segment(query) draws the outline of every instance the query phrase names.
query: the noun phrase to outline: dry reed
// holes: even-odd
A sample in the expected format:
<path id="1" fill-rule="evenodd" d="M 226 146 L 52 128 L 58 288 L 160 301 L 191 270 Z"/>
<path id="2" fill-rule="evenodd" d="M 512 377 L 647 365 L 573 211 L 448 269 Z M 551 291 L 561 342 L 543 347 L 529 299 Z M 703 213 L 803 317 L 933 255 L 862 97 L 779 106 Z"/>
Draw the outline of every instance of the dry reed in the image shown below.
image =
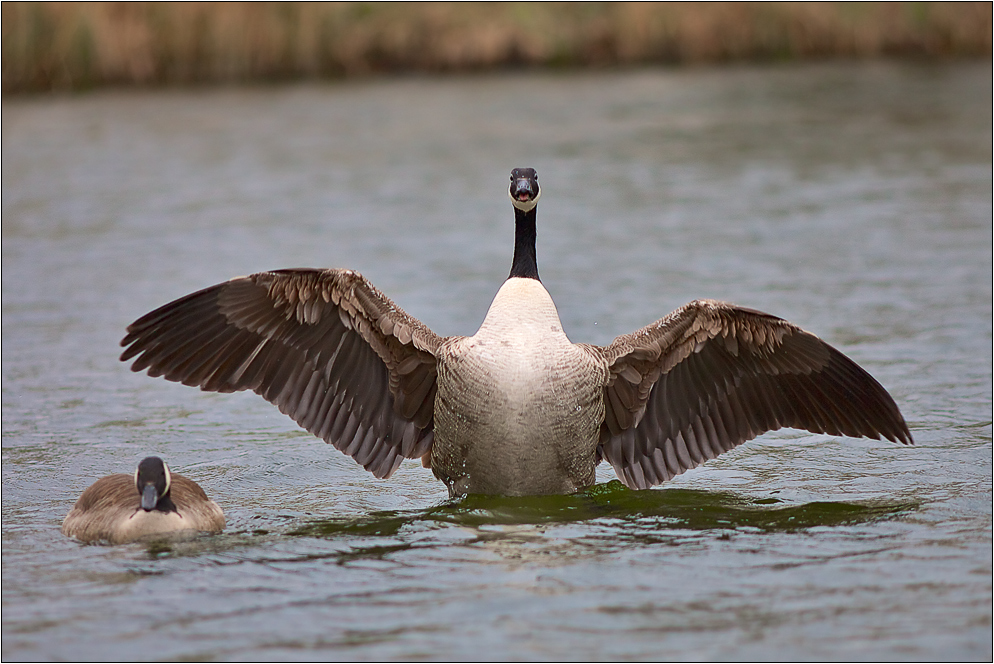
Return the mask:
<path id="1" fill-rule="evenodd" d="M 651 63 L 701 63 L 738 60 L 778 60 L 806 58 L 900 56 L 951 57 L 991 55 L 992 3 L 291 3 L 38 3 L 2 2 L 2 87 L 4 93 L 91 88 L 106 85 L 147 85 L 289 80 L 355 76 L 381 72 L 463 71 L 526 66 L 604 66 Z"/>

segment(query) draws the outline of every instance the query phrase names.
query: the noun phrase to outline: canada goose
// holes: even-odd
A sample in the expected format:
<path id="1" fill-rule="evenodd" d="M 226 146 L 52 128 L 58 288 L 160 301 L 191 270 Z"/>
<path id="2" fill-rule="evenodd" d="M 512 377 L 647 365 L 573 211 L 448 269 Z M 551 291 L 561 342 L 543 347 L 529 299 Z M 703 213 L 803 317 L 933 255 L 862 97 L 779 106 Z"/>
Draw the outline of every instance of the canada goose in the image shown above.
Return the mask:
<path id="1" fill-rule="evenodd" d="M 912 437 L 892 397 L 868 373 L 819 338 L 780 318 L 714 300 L 697 300 L 605 347 L 571 343 L 563 331 L 555 305 L 539 279 L 536 260 L 536 207 L 541 193 L 534 168 L 513 169 L 509 193 L 515 212 L 515 245 L 510 275 L 497 293 L 480 329 L 473 337 L 440 337 L 394 304 L 360 274 L 346 269 L 286 269 L 235 278 L 171 302 L 133 322 L 123 340 L 122 362 L 136 357 L 131 369 L 210 391 L 254 390 L 303 427 L 350 456 L 377 478 L 388 478 L 405 458 L 420 458 L 455 496 L 470 493 L 517 495 L 569 493 L 594 483 L 597 463 L 606 458 L 626 486 L 641 490 L 659 484 L 764 432 L 786 426 L 835 435 L 864 436 L 911 444 Z"/>
<path id="2" fill-rule="evenodd" d="M 115 544 L 127 542 L 148 536 L 183 531 L 198 531 L 219 532 L 224 528 L 225 519 L 221 508 L 209 498 L 199 485 L 186 477 L 172 473 L 162 459 L 153 456 L 142 459 L 133 475 L 117 474 L 103 477 L 85 490 L 65 519 L 62 526 L 62 534 L 87 542 L 104 540 Z"/>

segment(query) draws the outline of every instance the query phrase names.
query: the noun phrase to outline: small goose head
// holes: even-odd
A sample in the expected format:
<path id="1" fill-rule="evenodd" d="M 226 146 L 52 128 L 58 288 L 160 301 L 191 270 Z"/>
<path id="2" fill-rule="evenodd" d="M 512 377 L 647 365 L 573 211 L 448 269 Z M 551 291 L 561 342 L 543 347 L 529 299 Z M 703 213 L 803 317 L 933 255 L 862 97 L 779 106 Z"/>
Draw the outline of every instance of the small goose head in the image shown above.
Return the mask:
<path id="1" fill-rule="evenodd" d="M 135 473 L 135 482 L 137 490 L 141 497 L 141 508 L 147 512 L 158 509 L 162 511 L 170 511 L 172 504 L 169 495 L 171 479 L 169 468 L 165 462 L 159 457 L 151 456 L 143 459 L 139 464 Z"/>
<path id="2" fill-rule="evenodd" d="M 539 185 L 537 172 L 532 168 L 516 168 L 511 171 L 510 180 L 509 195 L 515 208 L 524 212 L 528 212 L 535 208 L 541 193 Z"/>

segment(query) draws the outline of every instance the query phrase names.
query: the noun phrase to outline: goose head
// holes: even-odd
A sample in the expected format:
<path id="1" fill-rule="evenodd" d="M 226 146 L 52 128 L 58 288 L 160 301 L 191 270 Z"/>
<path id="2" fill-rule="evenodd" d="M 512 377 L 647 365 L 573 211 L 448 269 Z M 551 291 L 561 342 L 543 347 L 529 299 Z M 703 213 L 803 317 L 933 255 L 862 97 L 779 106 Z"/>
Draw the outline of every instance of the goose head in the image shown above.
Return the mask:
<path id="1" fill-rule="evenodd" d="M 171 504 L 169 496 L 171 480 L 169 468 L 161 458 L 152 456 L 144 458 L 139 464 L 135 473 L 135 483 L 138 492 L 141 496 L 141 508 L 147 512 L 155 510 L 169 511 Z"/>
<path id="2" fill-rule="evenodd" d="M 510 180 L 509 195 L 515 208 L 524 212 L 528 212 L 535 208 L 541 193 L 539 185 L 537 172 L 532 168 L 516 168 L 511 171 Z"/>

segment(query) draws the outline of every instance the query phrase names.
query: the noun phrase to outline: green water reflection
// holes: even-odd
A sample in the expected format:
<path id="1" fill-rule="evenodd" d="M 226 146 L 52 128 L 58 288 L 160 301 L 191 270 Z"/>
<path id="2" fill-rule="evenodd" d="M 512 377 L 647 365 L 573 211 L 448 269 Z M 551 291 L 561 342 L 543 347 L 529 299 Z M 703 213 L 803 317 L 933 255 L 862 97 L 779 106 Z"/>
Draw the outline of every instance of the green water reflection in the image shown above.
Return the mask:
<path id="1" fill-rule="evenodd" d="M 287 533 L 292 536 L 332 538 L 343 536 L 397 536 L 403 528 L 417 524 L 449 524 L 475 528 L 490 526 L 566 524 L 576 522 L 631 522 L 644 526 L 648 520 L 663 529 L 709 530 L 718 529 L 750 529 L 765 532 L 790 532 L 816 527 L 831 527 L 860 524 L 894 517 L 919 508 L 915 503 L 873 504 L 818 502 L 789 505 L 776 498 L 757 499 L 732 493 L 685 489 L 632 491 L 616 480 L 572 495 L 513 497 L 473 495 L 421 511 L 383 511 L 352 519 L 326 519 L 310 522 Z"/>

